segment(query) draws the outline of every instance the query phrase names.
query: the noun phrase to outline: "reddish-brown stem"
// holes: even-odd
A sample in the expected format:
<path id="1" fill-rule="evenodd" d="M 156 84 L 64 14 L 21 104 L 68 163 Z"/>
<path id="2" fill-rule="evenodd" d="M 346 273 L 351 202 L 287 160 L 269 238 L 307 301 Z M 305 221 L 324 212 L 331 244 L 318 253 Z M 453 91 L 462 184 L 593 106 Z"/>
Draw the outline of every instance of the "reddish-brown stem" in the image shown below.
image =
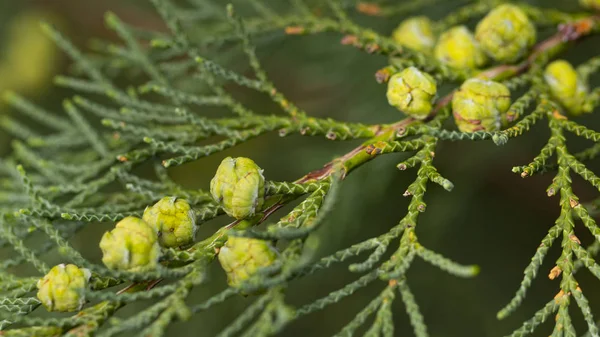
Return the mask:
<path id="1" fill-rule="evenodd" d="M 521 63 L 514 65 L 499 65 L 483 71 L 476 76 L 484 78 L 499 80 L 517 76 L 525 72 L 543 55 L 549 53 L 555 54 L 565 45 L 569 42 L 577 40 L 591 33 L 599 25 L 600 17 L 592 16 L 571 23 L 560 26 L 557 33 L 536 45 L 529 56 Z M 295 181 L 300 184 L 329 178 L 334 172 L 335 167 L 343 168 L 342 177 L 346 176 L 350 171 L 371 160 L 374 156 L 367 151 L 368 146 L 379 141 L 391 141 L 408 126 L 416 122 L 414 118 L 409 117 L 384 127 L 379 127 L 374 137 L 347 153 L 329 162 L 319 169 L 312 171 Z M 453 91 L 439 100 L 425 122 L 432 119 L 437 113 L 452 102 Z M 265 216 L 258 222 L 261 223 L 266 220 L 268 216 L 284 205 L 280 202 L 273 205 L 265 210 Z"/>
<path id="2" fill-rule="evenodd" d="M 548 53 L 557 52 L 565 45 L 569 42 L 577 40 L 591 33 L 599 25 L 600 17 L 595 16 L 592 16 L 567 24 L 560 26 L 557 33 L 545 40 L 537 44 L 533 49 L 532 53 L 522 62 L 516 65 L 499 65 L 481 72 L 478 77 L 497 80 L 517 76 L 525 72 L 543 55 Z M 332 175 L 334 164 L 340 164 L 345 168 L 344 176 L 351 170 L 359 166 L 373 158 L 364 151 L 368 145 L 378 141 L 385 140 L 389 141 L 394 139 L 399 130 L 400 131 L 418 120 L 409 117 L 396 123 L 380 129 L 374 137 L 342 156 L 324 165 L 324 167 L 310 172 L 296 181 L 298 183 L 305 183 L 310 181 L 326 179 Z M 429 120 L 452 101 L 453 91 L 439 100 L 427 120 Z"/>

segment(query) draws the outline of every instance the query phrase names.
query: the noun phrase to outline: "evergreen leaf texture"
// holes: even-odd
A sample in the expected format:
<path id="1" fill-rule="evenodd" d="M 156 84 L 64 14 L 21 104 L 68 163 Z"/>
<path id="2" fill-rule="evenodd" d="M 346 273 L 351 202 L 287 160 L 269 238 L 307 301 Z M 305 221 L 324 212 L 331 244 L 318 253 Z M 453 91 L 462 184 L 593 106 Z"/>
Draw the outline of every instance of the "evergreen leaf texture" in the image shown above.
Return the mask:
<path id="1" fill-rule="evenodd" d="M 574 13 L 513 2 L 510 6 L 522 13 L 533 30 L 520 21 L 509 21 L 514 36 L 497 36 L 483 25 L 495 11 L 507 5 L 504 1 L 459 1 L 440 18 L 412 23 L 420 32 L 411 43 L 405 33 L 380 32 L 361 23 L 367 18 L 386 20 L 410 19 L 427 6 L 444 5 L 440 0 L 387 1 L 324 0 L 246 1 L 233 5 L 211 0 L 149 0 L 164 23 L 157 31 L 138 28 L 107 12 L 104 23 L 122 42 L 97 41 L 92 50 L 83 50 L 58 29 L 44 22 L 41 29 L 74 61 L 71 73 L 55 77 L 54 83 L 72 94 L 64 98 L 62 111 L 48 111 L 16 92 L 5 92 L 4 101 L 18 114 L 2 115 L 0 126 L 14 137 L 10 154 L 0 160 L 0 245 L 11 252 L 0 264 L 0 336 L 166 336 L 173 323 L 194 320 L 215 308 L 244 298 L 247 306 L 230 305 L 235 314 L 216 336 L 287 336 L 296 321 L 316 312 L 345 303 L 364 288 L 378 289 L 353 317 L 346 317 L 334 336 L 397 336 L 399 315 L 407 315 L 415 337 L 430 337 L 428 325 L 437 318 L 425 316 L 419 306 L 419 293 L 409 288 L 411 267 L 418 259 L 457 278 L 473 278 L 479 274 L 478 257 L 457 262 L 418 237 L 429 225 L 423 214 L 429 210 L 425 199 L 431 193 L 451 193 L 455 185 L 436 166 L 436 155 L 443 143 L 487 142 L 499 146 L 514 142 L 534 128 L 548 130 L 539 154 L 512 170 L 523 178 L 544 174 L 554 176 L 545 193 L 555 200 L 558 216 L 536 248 L 513 295 L 496 316 L 502 320 L 520 309 L 540 272 L 554 281 L 555 292 L 526 322 L 506 321 L 514 337 L 533 335 L 545 327 L 553 337 L 600 336 L 598 318 L 577 279 L 584 269 L 600 279 L 600 264 L 595 260 L 600 247 L 600 228 L 596 222 L 599 200 L 581 200 L 571 186 L 575 176 L 599 191 L 600 179 L 587 165 L 600 154 L 600 133 L 596 126 L 581 124 L 600 102 L 600 90 L 587 84 L 600 68 L 600 57 L 592 57 L 566 70 L 552 71 L 550 64 L 576 43 L 600 32 L 599 1 L 584 1 Z M 380 82 L 381 96 L 402 112 L 395 122 L 376 124 L 346 121 L 316 115 L 294 103 L 270 76 L 259 51 L 265 40 L 311 38 L 335 35 L 347 50 L 386 60 L 386 65 L 364 80 Z M 414 181 L 398 193 L 408 200 L 408 209 L 395 209 L 397 221 L 388 225 L 386 232 L 323 255 L 327 240 L 317 234 L 327 226 L 343 232 L 344 224 L 327 221 L 341 198 L 370 198 L 343 194 L 344 181 L 358 169 L 369 170 L 380 157 L 397 155 L 398 174 L 414 174 Z M 205 171 L 217 172 L 209 190 L 209 179 L 194 184 L 207 187 L 200 189 L 176 182 L 177 167 L 211 157 L 225 158 L 225 151 L 266 135 L 316 137 L 343 143 L 347 149 L 322 166 L 288 181 L 271 180 L 268 172 L 235 162 L 238 177 L 233 191 L 232 175 L 220 176 L 216 166 L 202 166 Z M 112 225 L 143 217 L 165 197 L 187 201 L 194 234 L 187 242 L 165 246 L 160 239 L 168 235 L 159 228 L 151 242 L 162 242 L 157 257 L 142 268 L 121 268 L 77 250 L 70 238 L 101 223 Z M 322 297 L 306 296 L 304 304 L 287 300 L 294 283 L 336 266 L 356 275 L 351 282 L 328 290 Z M 64 264 L 74 264 L 88 276 L 84 287 L 73 288 L 75 274 L 62 275 L 72 282 L 60 291 L 57 279 L 41 279 L 57 270 L 46 255 L 58 251 Z M 125 249 L 120 262 L 131 263 L 143 243 L 131 241 L 115 229 L 113 249 Z M 470 50 L 460 43 L 475 43 L 486 63 L 460 67 L 454 53 Z M 427 29 L 435 41 L 452 27 L 479 22 L 473 33 L 462 30 L 446 36 L 454 46 L 426 46 Z M 467 82 L 502 84 L 511 96 L 468 91 Z M 68 313 L 46 313 L 66 297 L 66 290 L 82 302 L 78 310 Z M 510 40 L 499 51 L 487 46 L 498 38 L 517 39 L 519 53 L 505 57 Z M 202 299 L 191 295 L 214 278 L 222 281 L 221 289 Z M 256 187 L 260 193 L 249 196 L 242 206 L 226 198 Z M 541 269 L 552 248 L 561 251 L 551 271 Z M 405 86 L 404 102 L 395 102 L 390 92 L 396 83 Z M 271 111 L 258 111 L 248 98 L 270 101 Z M 460 104 L 463 96 L 471 106 L 485 100 L 474 115 Z M 579 137 L 586 141 L 587 147 L 574 151 L 568 142 Z M 34 267 L 31 276 L 14 272 L 22 264 Z M 561 87 L 561 83 L 578 80 L 577 93 Z M 101 243 L 101 232 L 85 242 L 93 247 Z M 439 90 L 430 93 L 422 81 L 431 81 Z M 133 312 L 127 308 L 143 301 L 148 304 Z M 20 121 L 21 115 L 36 123 L 36 128 Z M 229 286 L 222 279 L 219 264 L 226 270 Z M 594 238 L 584 245 L 578 236 Z M 50 295 L 43 293 L 44 287 L 53 287 Z M 502 20 L 520 20 L 517 14 Z M 123 76 L 131 85 L 121 86 Z M 507 99 L 506 109 L 497 108 Z"/>

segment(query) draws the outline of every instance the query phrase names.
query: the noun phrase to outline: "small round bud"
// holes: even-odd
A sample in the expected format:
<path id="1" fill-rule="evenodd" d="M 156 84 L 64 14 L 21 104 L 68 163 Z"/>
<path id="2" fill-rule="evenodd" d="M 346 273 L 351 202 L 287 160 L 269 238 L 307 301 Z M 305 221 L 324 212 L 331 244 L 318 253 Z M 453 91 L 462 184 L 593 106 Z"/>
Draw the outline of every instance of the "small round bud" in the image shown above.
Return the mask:
<path id="1" fill-rule="evenodd" d="M 165 247 L 177 247 L 191 243 L 194 240 L 196 231 L 195 221 L 196 219 L 195 214 L 186 200 L 175 197 L 164 197 L 151 207 L 146 208 L 143 215 L 143 220 L 152 227 L 157 232 L 159 244 Z"/>
<path id="2" fill-rule="evenodd" d="M 511 101 L 509 89 L 501 83 L 474 78 L 465 81 L 457 92 L 453 94 L 452 106 L 454 118 L 459 129 L 463 132 L 488 131 L 496 131 L 500 129 L 503 114 L 509 109 Z"/>
<path id="3" fill-rule="evenodd" d="M 54 267 L 41 279 L 37 283 L 38 292 L 37 297 L 48 311 L 70 312 L 80 310 L 85 303 L 85 299 L 81 293 L 87 287 L 91 274 L 89 270 L 84 268 L 79 268 L 72 264 L 59 264 Z"/>
<path id="4" fill-rule="evenodd" d="M 505 62 L 513 62 L 525 55 L 527 49 L 535 43 L 536 37 L 536 31 L 534 26 L 530 21 L 526 14 L 517 6 L 508 4 L 503 4 L 490 11 L 478 24 L 475 32 L 475 36 L 482 48 L 489 56 L 498 61 Z"/>
<path id="5" fill-rule="evenodd" d="M 100 242 L 100 247 L 103 253 L 102 261 L 110 269 L 124 270 L 136 272 L 150 270 L 156 268 L 160 252 L 160 248 L 157 241 L 158 237 L 156 232 L 151 226 L 141 219 L 131 216 L 125 218 L 118 222 L 113 230 L 104 234 Z"/>
<path id="6" fill-rule="evenodd" d="M 487 57 L 470 31 L 464 26 L 456 26 L 441 34 L 434 51 L 435 56 L 438 60 L 455 68 L 478 68 L 484 65 L 487 61 Z"/>
<path id="7" fill-rule="evenodd" d="M 389 104 L 404 112 L 411 117 L 418 119 L 425 119 L 428 115 L 432 108 L 432 103 L 435 97 L 437 91 L 436 82 L 430 75 L 414 67 L 409 67 L 393 75 L 388 82 L 387 97 Z"/>
<path id="8" fill-rule="evenodd" d="M 221 204 L 224 210 L 228 215 L 237 219 L 243 219 L 253 215 L 261 208 L 264 202 L 264 177 L 260 168 L 255 162 L 248 158 L 241 157 L 235 158 L 227 157 L 220 164 L 215 175 L 210 184 L 210 190 L 214 200 Z"/>
<path id="9" fill-rule="evenodd" d="M 579 0 L 579 2 L 582 7 L 594 10 L 600 10 L 600 0 Z"/>
<path id="10" fill-rule="evenodd" d="M 258 239 L 230 236 L 225 244 L 220 250 L 218 255 L 218 259 L 228 278 L 228 284 L 232 287 L 239 287 L 243 282 L 251 277 L 259 268 L 271 265 L 277 259 L 277 253 L 268 242 Z"/>
<path id="11" fill-rule="evenodd" d="M 433 47 L 435 42 L 435 38 L 432 27 L 433 25 L 430 19 L 424 16 L 415 17 L 409 18 L 401 22 L 399 26 L 392 32 L 392 38 L 399 44 L 414 50 L 427 53 L 430 52 Z"/>
<path id="12" fill-rule="evenodd" d="M 569 62 L 562 60 L 556 60 L 547 66 L 544 73 L 544 80 L 548 85 L 553 96 L 573 115 L 579 115 L 587 110 L 585 104 L 586 97 L 588 93 L 588 87 L 584 80 L 577 73 Z"/>

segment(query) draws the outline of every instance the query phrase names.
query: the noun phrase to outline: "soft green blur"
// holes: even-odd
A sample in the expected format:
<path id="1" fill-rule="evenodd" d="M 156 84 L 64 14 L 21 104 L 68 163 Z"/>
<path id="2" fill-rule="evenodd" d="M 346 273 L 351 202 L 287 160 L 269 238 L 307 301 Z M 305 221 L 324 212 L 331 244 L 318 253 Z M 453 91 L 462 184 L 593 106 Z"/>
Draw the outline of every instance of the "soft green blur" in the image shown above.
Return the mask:
<path id="1" fill-rule="evenodd" d="M 459 262 L 481 265 L 481 274 L 473 279 L 458 279 L 420 261 L 415 262 L 408 273 L 408 281 L 421 308 L 432 337 L 496 337 L 509 334 L 554 296 L 559 290 L 558 280 L 549 281 L 546 276 L 559 256 L 558 241 L 549 255 L 521 308 L 504 322 L 496 320 L 496 312 L 508 302 L 518 287 L 525 268 L 546 232 L 559 214 L 558 199 L 546 197 L 545 190 L 553 176 L 549 174 L 523 179 L 510 171 L 512 166 L 528 164 L 545 143 L 549 132 L 541 121 L 531 132 L 500 147 L 488 142 L 441 143 L 437 150 L 435 162 L 440 172 L 454 183 L 455 189 L 450 193 L 437 186 L 430 185 L 426 196 L 427 210 L 420 218 L 416 231 L 422 244 Z M 339 45 L 340 36 L 333 34 L 316 36 L 280 36 L 258 41 L 258 53 L 274 82 L 282 92 L 313 116 L 367 123 L 387 123 L 403 118 L 399 112 L 387 103 L 384 86 L 376 83 L 373 74 L 387 63 L 384 57 L 365 54 L 351 47 Z M 344 182 L 339 201 L 320 234 L 321 254 L 327 254 L 365 239 L 385 232 L 404 216 L 409 201 L 401 195 L 414 178 L 416 171 L 399 172 L 395 166 L 407 156 L 393 153 L 379 158 L 351 173 Z M 325 139 L 295 136 L 280 138 L 273 133 L 191 164 L 172 169 L 172 177 L 187 187 L 205 189 L 219 162 L 226 156 L 248 156 L 263 168 L 266 180 L 293 180 L 353 148 L 356 142 L 332 142 Z M 9 28 L 17 17 L 41 11 L 51 15 L 81 46 L 89 38 L 96 36 L 111 37 L 100 28 L 103 11 L 108 8 L 145 26 L 155 25 L 156 15 L 145 5 L 136 8 L 136 1 L 63 0 L 59 1 L 1 1 L 0 6 L 0 89 L 5 90 L 8 79 L 21 77 L 11 71 L 19 67 L 2 67 L 17 44 Z M 334 305 L 292 324 L 282 335 L 289 336 L 330 336 L 348 322 L 386 284 L 379 282 Z M 253 297 L 240 297 L 193 317 L 190 322 L 174 324 L 168 333 L 173 336 L 212 336 L 234 319 Z M 327 294 L 358 278 L 342 265 L 290 284 L 287 300 L 291 305 L 299 305 Z M 50 77 L 43 74 L 36 83 L 22 87 L 9 81 L 10 86 L 46 106 L 58 110 L 59 102 L 70 93 L 52 88 Z M 101 255 L 96 243 L 111 224 L 91 225 L 70 242 L 87 257 L 99 263 Z M 575 45 L 562 56 L 577 64 L 600 52 L 600 38 L 589 38 Z M 68 65 L 68 60 L 58 60 L 51 50 L 46 56 L 29 54 L 24 48 L 23 63 L 29 56 L 37 59 L 29 66 L 49 73 L 64 71 Z M 226 286 L 225 273 L 215 264 L 210 282 L 194 291 L 188 303 L 202 300 Z M 600 308 L 600 283 L 583 269 L 577 276 L 592 308 Z M 394 303 L 397 336 L 413 336 L 400 296 Z M 389 34 L 402 18 L 386 20 L 362 17 L 359 22 Z M 443 5 L 427 7 L 422 13 L 436 20 L 463 1 L 446 1 Z M 574 189 L 585 202 L 597 196 L 597 191 L 580 179 L 574 177 Z M 262 113 L 281 113 L 262 96 L 257 99 L 244 98 L 252 108 Z M 531 3 L 553 8 L 576 8 L 576 1 L 540 0 Z M 126 306 L 117 316 L 127 317 L 150 303 L 141 303 Z M 198 233 L 200 238 L 215 231 L 224 220 L 206 224 Z M 600 118 L 597 114 L 580 117 L 591 128 L 598 129 Z M 574 304 L 572 312 L 579 332 L 587 329 Z M 593 239 L 579 224 L 575 231 L 585 245 Z M 8 136 L 0 130 L 0 154 L 7 152 Z M 549 322 L 533 336 L 549 336 L 553 323 Z M 574 139 L 570 144 L 574 152 L 588 144 Z M 52 263 L 62 262 L 55 253 L 47 258 Z M 590 169 L 600 173 L 598 162 L 589 164 Z M 12 113 L 0 104 L 0 114 Z M 233 58 L 237 69 L 243 57 Z M 450 88 L 442 88 L 442 95 Z M 550 30 L 539 35 L 547 36 Z"/>

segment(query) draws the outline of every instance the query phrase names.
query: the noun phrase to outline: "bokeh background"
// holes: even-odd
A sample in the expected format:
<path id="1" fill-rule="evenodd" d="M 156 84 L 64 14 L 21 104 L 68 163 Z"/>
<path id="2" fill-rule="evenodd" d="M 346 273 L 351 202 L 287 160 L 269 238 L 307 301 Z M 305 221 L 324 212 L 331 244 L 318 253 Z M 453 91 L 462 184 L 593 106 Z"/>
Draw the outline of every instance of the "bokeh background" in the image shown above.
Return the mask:
<path id="1" fill-rule="evenodd" d="M 416 231 L 422 244 L 459 262 L 480 265 L 481 274 L 473 279 L 458 279 L 418 260 L 409 268 L 408 279 L 433 337 L 503 336 L 513 331 L 558 292 L 558 282 L 545 278 L 560 253 L 558 242 L 552 249 L 521 308 L 512 316 L 502 321 L 496 320 L 496 312 L 507 303 L 519 286 L 523 271 L 541 240 L 558 215 L 558 198 L 547 198 L 545 190 L 552 178 L 552 173 L 524 179 L 510 172 L 512 167 L 530 162 L 544 144 L 549 133 L 541 121 L 531 132 L 500 147 L 490 142 L 440 143 L 435 162 L 441 173 L 456 184 L 451 194 L 432 184 L 426 196 L 427 210 L 420 218 Z M 116 39 L 103 25 L 103 13 L 109 9 L 126 21 L 146 28 L 163 29 L 160 20 L 149 4 L 142 0 L 47 0 L 15 1 L 0 1 L 0 91 L 12 89 L 48 108 L 59 111 L 62 100 L 74 93 L 52 86 L 52 76 L 69 70 L 70 61 L 39 33 L 37 20 L 51 21 L 82 48 L 86 48 L 91 38 Z M 259 55 L 276 85 L 302 108 L 314 116 L 366 123 L 384 123 L 398 120 L 401 115 L 386 103 L 384 86 L 375 83 L 373 73 L 387 63 L 385 57 L 369 55 L 339 43 L 340 35 L 328 34 L 316 36 L 288 37 L 276 34 L 257 41 Z M 395 167 L 406 155 L 394 154 L 379 158 L 353 172 L 344 182 L 339 202 L 319 234 L 323 255 L 387 231 L 404 216 L 409 201 L 401 195 L 415 177 L 415 171 L 400 172 Z M 226 155 L 242 155 L 254 158 L 265 170 L 268 180 L 292 180 L 354 147 L 355 142 L 331 142 L 324 139 L 295 136 L 280 138 L 274 134 L 256 139 L 236 148 L 172 170 L 172 176 L 185 186 L 206 188 L 217 163 Z M 339 303 L 290 325 L 282 336 L 328 336 L 334 334 L 377 294 L 384 284 L 377 282 Z M 189 322 L 173 324 L 169 336 L 212 336 L 229 323 L 253 299 L 239 297 L 194 318 Z M 325 295 L 357 278 L 343 266 L 339 266 L 291 284 L 287 301 L 298 305 Z M 110 224 L 94 224 L 73 238 L 72 243 L 88 257 L 99 262 L 100 252 L 95 243 Z M 600 52 L 599 38 L 589 38 L 571 47 L 563 56 L 577 64 Z M 600 282 L 584 270 L 577 275 L 596 315 L 600 319 Z M 210 283 L 195 291 L 189 301 L 198 301 L 223 288 L 225 283 L 223 272 L 215 265 Z M 412 331 L 400 299 L 394 302 L 397 336 L 412 336 Z M 360 22 L 386 34 L 398 24 L 402 16 L 385 19 L 359 17 Z M 447 1 L 414 13 L 439 18 L 463 1 Z M 597 191 L 579 178 L 574 178 L 574 188 L 584 202 L 597 197 Z M 576 1 L 541 0 L 528 3 L 553 8 L 576 10 Z M 252 107 L 265 113 L 279 113 L 264 97 L 244 98 Z M 225 62 L 243 71 L 244 58 L 234 51 Z M 11 136 L 0 130 L 0 154 L 8 154 Z M 591 128 L 600 129 L 598 113 L 580 118 Z M 149 303 L 138 303 L 119 311 L 118 317 L 126 317 Z M 223 224 L 223 219 L 204 225 L 200 234 L 208 234 Z M 579 332 L 587 331 L 575 305 L 572 309 Z M 585 244 L 593 239 L 579 223 L 576 232 Z M 590 144 L 569 138 L 572 153 Z M 533 336 L 549 336 L 552 327 L 550 322 Z M 0 118 L 12 112 L 0 102 Z M 588 167 L 600 173 L 598 162 Z M 47 257 L 60 262 L 57 254 Z M 540 34 L 548 35 L 554 28 Z"/>

